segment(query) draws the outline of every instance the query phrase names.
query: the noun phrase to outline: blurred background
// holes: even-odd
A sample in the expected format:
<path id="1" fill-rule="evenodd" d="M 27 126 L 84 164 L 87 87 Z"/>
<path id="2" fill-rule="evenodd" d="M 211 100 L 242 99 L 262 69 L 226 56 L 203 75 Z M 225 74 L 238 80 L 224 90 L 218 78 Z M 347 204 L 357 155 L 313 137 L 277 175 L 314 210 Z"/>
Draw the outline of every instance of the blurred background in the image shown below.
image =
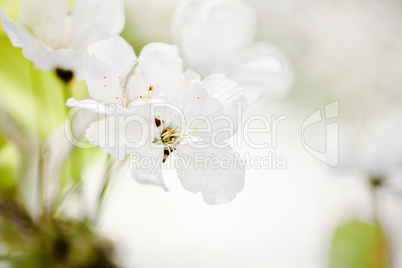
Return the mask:
<path id="1" fill-rule="evenodd" d="M 341 129 L 344 122 L 363 125 L 391 108 L 402 106 L 401 82 L 402 74 L 402 2 L 397 0 L 299 1 L 244 0 L 255 10 L 258 21 L 258 40 L 267 41 L 278 48 L 287 56 L 293 67 L 295 76 L 294 86 L 289 96 L 282 100 L 263 100 L 246 111 L 245 120 L 258 113 L 267 117 L 284 115 L 288 118 L 279 124 L 277 148 L 268 149 L 286 158 L 287 166 L 285 170 L 247 170 L 244 190 L 229 204 L 214 206 L 204 204 L 201 197 L 183 190 L 174 170 L 166 170 L 165 177 L 168 192 L 155 187 L 140 185 L 123 172 L 111 182 L 114 186 L 97 229 L 117 245 L 117 255 L 124 267 L 283 267 L 318 268 L 327 267 L 389 267 L 402 268 L 402 197 L 385 191 L 379 191 L 377 205 L 381 229 L 373 220 L 373 206 L 367 175 L 363 172 L 341 173 L 311 156 L 303 147 L 301 140 L 302 124 L 309 115 L 335 101 L 339 101 L 339 120 Z M 145 44 L 155 41 L 173 43 L 170 24 L 178 0 L 126 0 L 126 27 L 122 35 L 134 48 L 137 54 Z M 12 47 L 3 30 L 1 37 L 0 88 L 2 109 L 22 118 L 31 102 L 24 90 L 24 76 L 28 76 L 26 60 L 20 55 L 20 50 Z M 84 172 L 85 191 L 91 196 L 104 155 L 100 154 Z M 306 143 L 322 151 L 325 146 L 325 121 L 306 132 Z M 9 166 L 12 148 L 0 155 L 1 164 Z M 253 149 L 244 145 L 239 151 L 264 156 L 267 152 Z M 392 264 L 385 266 L 378 260 L 389 253 Z M 85 85 L 78 82 L 74 90 L 78 94 Z M 1 4 L 9 4 L 10 0 L 1 0 Z"/>

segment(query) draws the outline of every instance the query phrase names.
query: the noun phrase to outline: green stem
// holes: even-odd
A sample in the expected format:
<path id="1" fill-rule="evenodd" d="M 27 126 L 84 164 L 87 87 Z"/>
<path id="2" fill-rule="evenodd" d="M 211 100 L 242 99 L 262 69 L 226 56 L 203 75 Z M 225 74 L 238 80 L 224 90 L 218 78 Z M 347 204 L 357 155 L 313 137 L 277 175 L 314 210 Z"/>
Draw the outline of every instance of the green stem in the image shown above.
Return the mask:
<path id="1" fill-rule="evenodd" d="M 97 202 L 96 207 L 97 205 L 96 210 L 94 218 L 94 222 L 97 222 L 101 215 L 103 202 L 104 202 L 105 196 L 106 193 L 109 185 L 113 169 L 114 162 L 112 157 L 109 155 L 107 155 L 106 163 L 107 162 L 105 173 L 103 177 L 102 184 L 102 186 L 99 193 Z"/>
<path id="2" fill-rule="evenodd" d="M 78 189 L 80 186 L 75 184 L 65 191 L 63 186 L 61 182 L 61 178 L 57 181 L 60 183 L 56 196 L 50 206 L 53 214 L 57 213 L 57 210 L 63 202 L 67 196 Z M 62 92 L 62 104 L 64 107 L 64 119 L 70 126 L 72 129 L 72 123 L 71 119 L 69 115 L 70 108 L 64 105 L 68 98 L 72 97 L 71 87 L 69 83 L 64 83 L 62 80 L 58 80 L 61 82 Z M 71 158 L 73 157 L 74 146 L 64 160 L 64 165 L 66 165 L 69 170 L 71 175 L 73 174 L 73 168 L 74 170 L 73 162 Z"/>
<path id="3" fill-rule="evenodd" d="M 40 101 L 41 98 L 46 98 L 42 92 L 43 86 L 42 75 L 40 70 L 35 70 L 33 65 L 31 62 L 31 83 L 33 96 L 36 103 L 35 107 L 36 109 L 35 114 L 37 130 L 38 135 L 40 136 L 41 128 L 41 122 L 43 122 L 41 116 L 39 107 L 43 104 Z M 44 168 L 43 149 L 43 145 L 40 137 L 38 140 L 38 191 L 39 199 L 40 215 L 45 214 L 46 209 L 45 194 L 45 189 Z"/>
<path id="4" fill-rule="evenodd" d="M 372 208 L 373 218 L 375 222 L 376 225 L 380 225 L 379 217 L 378 198 L 378 189 L 382 186 L 383 180 L 382 178 L 375 177 L 371 177 L 369 180 L 370 185 L 370 189 Z"/>

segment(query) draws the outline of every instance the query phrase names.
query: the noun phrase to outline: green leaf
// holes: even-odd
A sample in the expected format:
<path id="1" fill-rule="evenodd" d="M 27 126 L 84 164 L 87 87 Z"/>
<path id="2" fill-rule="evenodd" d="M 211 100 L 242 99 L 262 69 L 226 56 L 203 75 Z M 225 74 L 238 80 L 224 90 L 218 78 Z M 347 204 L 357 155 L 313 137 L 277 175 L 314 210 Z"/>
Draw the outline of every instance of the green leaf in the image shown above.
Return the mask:
<path id="1" fill-rule="evenodd" d="M 330 266 L 332 268 L 387 268 L 391 267 L 390 262 L 390 252 L 387 239 L 383 231 L 379 225 L 374 222 L 372 223 L 363 222 L 358 220 L 352 220 L 352 221 L 342 224 L 335 230 L 332 240 Z"/>

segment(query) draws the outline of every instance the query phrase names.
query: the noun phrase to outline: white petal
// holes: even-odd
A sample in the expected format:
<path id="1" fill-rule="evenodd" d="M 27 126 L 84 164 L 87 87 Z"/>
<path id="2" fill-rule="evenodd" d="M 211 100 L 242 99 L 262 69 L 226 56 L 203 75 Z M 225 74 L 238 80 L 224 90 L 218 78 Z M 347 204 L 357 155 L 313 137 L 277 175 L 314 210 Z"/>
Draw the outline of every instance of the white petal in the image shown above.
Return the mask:
<path id="1" fill-rule="evenodd" d="M 79 101 L 78 101 L 74 98 L 70 98 L 65 102 L 67 107 L 84 109 L 102 115 L 115 115 L 124 114 L 128 111 L 119 105 L 112 104 L 106 105 L 106 103 L 102 103 L 91 99 L 87 99 Z"/>
<path id="2" fill-rule="evenodd" d="M 0 17 L 2 21 L 2 26 L 4 30 L 7 34 L 13 46 L 23 48 L 21 47 L 25 47 L 30 43 L 34 41 L 34 39 L 30 33 L 23 27 L 9 18 L 7 16 L 2 8 L 0 8 Z"/>
<path id="3" fill-rule="evenodd" d="M 146 81 L 155 88 L 155 91 L 161 91 L 171 98 L 175 98 L 178 94 L 184 90 L 185 82 L 184 83 L 182 61 L 178 54 L 176 46 L 159 43 L 151 43 L 143 48 L 139 57 L 139 66 Z"/>
<path id="4" fill-rule="evenodd" d="M 63 0 L 21 0 L 20 7 L 20 11 L 18 17 L 18 21 L 20 22 L 33 33 L 33 35 L 45 44 L 51 46 L 54 50 L 65 48 L 67 48 L 66 42 L 68 42 L 66 36 L 68 29 L 66 29 L 66 25 L 68 25 L 69 15 L 69 6 L 67 1 Z"/>
<path id="5" fill-rule="evenodd" d="M 90 96 L 99 101 L 104 101 L 108 103 L 113 103 L 116 99 L 116 97 L 122 99 L 124 94 L 123 89 L 128 74 L 132 69 L 136 61 L 136 57 L 133 49 L 122 37 L 115 37 L 117 38 L 107 40 L 99 41 L 89 46 L 84 59 L 84 73 Z"/>
<path id="6" fill-rule="evenodd" d="M 134 179 L 143 184 L 149 184 L 162 187 L 167 191 L 163 178 L 162 169 L 161 164 L 162 166 L 163 157 L 164 153 L 163 146 L 157 146 L 153 144 L 152 148 L 149 143 L 133 153 L 132 157 L 130 159 L 131 174 Z"/>
<path id="7" fill-rule="evenodd" d="M 195 0 L 191 1 L 183 1 L 176 10 L 172 25 L 172 29 L 175 42 L 179 47 L 187 67 L 193 68 L 204 76 L 218 71 L 215 67 L 229 60 L 239 51 L 251 45 L 255 34 L 255 15 L 249 6 L 239 1 L 231 0 L 212 0 L 202 1 Z"/>
<path id="8" fill-rule="evenodd" d="M 234 81 L 231 80 L 222 75 L 217 74 L 209 76 L 200 83 L 194 82 L 190 87 L 185 100 L 185 112 L 187 117 L 199 117 L 186 127 L 192 129 L 196 128 L 197 132 L 193 132 L 193 135 L 198 135 L 204 139 L 209 140 L 213 137 L 214 141 L 223 141 L 228 139 L 238 130 L 238 112 L 242 110 L 244 102 L 243 92 Z M 217 135 L 213 134 L 227 128 L 228 131 L 224 131 Z M 207 129 L 207 124 L 203 118 L 207 119 L 210 124 Z M 208 133 L 205 133 L 206 130 L 212 130 Z"/>
<path id="9" fill-rule="evenodd" d="M 211 205 L 216 204 L 220 204 L 229 202 L 234 199 L 239 192 L 243 190 L 245 172 L 244 168 L 240 167 L 236 153 L 230 148 L 222 149 L 210 148 L 204 149 L 194 148 L 181 144 L 177 146 L 177 157 L 191 162 L 187 169 L 183 168 L 176 170 L 182 185 L 185 189 L 194 193 L 201 192 L 206 203 Z M 206 165 L 203 164 L 205 161 Z"/>
<path id="10" fill-rule="evenodd" d="M 124 5 L 122 0 L 75 0 L 71 17 L 71 42 L 70 46 L 80 51 L 84 52 L 86 47 L 92 43 L 100 40 L 104 40 L 112 38 L 121 33 L 124 27 L 125 23 Z"/>
<path id="11" fill-rule="evenodd" d="M 45 71 L 57 68 L 60 68 L 64 70 L 69 70 L 73 72 L 76 79 L 80 80 L 83 79 L 83 69 L 82 67 L 83 55 L 72 49 L 62 49 L 54 50 L 49 47 L 44 46 L 42 42 L 38 42 L 35 50 L 29 52 L 33 62 L 35 63 L 35 67 L 39 68 Z M 28 55 L 28 48 L 25 52 L 23 48 L 23 53 L 25 57 L 29 59 Z"/>
<path id="12" fill-rule="evenodd" d="M 291 67 L 284 55 L 280 51 L 265 43 L 259 43 L 249 49 L 243 51 L 234 57 L 232 61 L 225 67 L 227 75 L 238 83 L 243 88 L 247 99 L 247 103 L 251 104 L 258 100 L 260 96 L 264 96 L 273 99 L 283 98 L 288 94 L 292 87 L 293 83 L 293 72 Z"/>
<path id="13" fill-rule="evenodd" d="M 106 116 L 99 120 L 91 124 L 91 125 L 87 130 L 85 135 L 89 142 L 96 145 L 101 148 L 110 155 L 123 157 L 128 154 L 136 151 L 148 143 L 150 139 L 150 123 L 149 119 L 142 118 L 140 121 L 139 117 L 135 117 L 125 114 L 115 115 Z"/>
<path id="14" fill-rule="evenodd" d="M 202 85 L 210 96 L 216 99 L 224 106 L 226 110 L 230 110 L 237 107 L 238 102 L 242 103 L 244 100 L 244 92 L 242 88 L 234 81 L 228 78 L 223 75 L 217 74 L 207 76 L 202 82 Z"/>
<path id="15" fill-rule="evenodd" d="M 198 73 L 190 69 L 186 69 L 184 73 L 185 86 L 186 88 L 193 82 L 201 82 L 201 75 Z"/>
<path id="16" fill-rule="evenodd" d="M 175 57 L 179 57 L 179 51 L 177 46 L 159 42 L 153 42 L 144 46 L 142 50 L 141 51 L 140 56 L 144 56 L 149 55 L 153 56 L 158 55 L 161 57 L 166 57 L 166 58 L 170 57 L 175 58 Z"/>

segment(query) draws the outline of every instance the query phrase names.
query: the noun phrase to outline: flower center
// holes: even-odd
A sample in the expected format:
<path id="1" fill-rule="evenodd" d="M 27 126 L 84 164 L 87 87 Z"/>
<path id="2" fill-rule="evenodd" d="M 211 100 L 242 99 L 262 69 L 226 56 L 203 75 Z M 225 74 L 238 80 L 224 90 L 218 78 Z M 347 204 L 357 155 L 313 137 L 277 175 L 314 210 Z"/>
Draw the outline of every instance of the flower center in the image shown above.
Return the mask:
<path id="1" fill-rule="evenodd" d="M 176 149 L 176 145 L 179 144 L 179 138 L 180 134 L 176 129 L 178 128 L 171 124 L 165 126 L 164 121 L 158 120 L 160 119 L 155 118 L 155 123 L 156 127 L 160 130 L 159 134 L 154 139 L 153 143 L 161 145 L 165 146 L 164 147 L 164 158 L 163 162 L 165 161 L 170 154 L 172 152 Z"/>

